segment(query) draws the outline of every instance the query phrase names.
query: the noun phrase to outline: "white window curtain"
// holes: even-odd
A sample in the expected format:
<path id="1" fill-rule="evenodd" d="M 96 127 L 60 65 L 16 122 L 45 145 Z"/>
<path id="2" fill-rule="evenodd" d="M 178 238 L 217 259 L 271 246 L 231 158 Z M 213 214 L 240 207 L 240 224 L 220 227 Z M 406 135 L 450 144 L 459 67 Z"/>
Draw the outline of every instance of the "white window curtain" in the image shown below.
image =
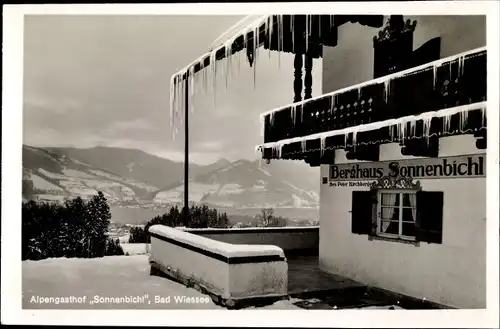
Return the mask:
<path id="1" fill-rule="evenodd" d="M 396 202 L 399 195 L 400 194 L 394 193 L 386 193 L 382 194 L 384 201 L 388 201 L 386 203 L 381 206 L 383 206 L 382 211 L 382 218 L 385 220 L 392 220 L 394 215 Z M 382 221 L 381 226 L 381 232 L 384 233 L 386 232 L 391 223 L 387 221 Z"/>
<path id="2" fill-rule="evenodd" d="M 412 193 L 408 194 L 408 195 L 410 202 L 410 204 L 412 208 L 412 213 L 413 221 L 416 222 L 416 211 L 417 213 L 416 204 L 416 193 Z"/>

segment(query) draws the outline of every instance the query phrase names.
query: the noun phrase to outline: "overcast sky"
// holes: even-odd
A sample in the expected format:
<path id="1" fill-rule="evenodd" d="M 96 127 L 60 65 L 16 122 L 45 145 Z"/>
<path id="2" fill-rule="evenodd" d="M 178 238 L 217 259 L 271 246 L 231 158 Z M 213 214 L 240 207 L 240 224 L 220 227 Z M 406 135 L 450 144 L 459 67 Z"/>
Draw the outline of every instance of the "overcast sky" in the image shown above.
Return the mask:
<path id="1" fill-rule="evenodd" d="M 90 147 L 98 145 L 135 148 L 177 161 L 183 161 L 183 130 L 172 140 L 169 115 L 169 88 L 171 75 L 208 51 L 211 44 L 222 33 L 243 17 L 241 16 L 25 16 L 24 61 L 24 143 L 36 146 L 59 146 Z M 262 48 L 257 66 L 257 83 L 254 91 L 253 72 L 241 55 L 241 70 L 230 79 L 229 88 L 225 90 L 225 78 L 218 76 L 216 108 L 213 108 L 212 96 L 196 95 L 194 112 L 190 115 L 191 161 L 201 163 L 215 162 L 218 158 L 237 159 L 258 159 L 253 147 L 261 143 L 259 113 L 293 102 L 293 55 L 269 53 Z M 315 60 L 313 74 L 313 96 L 321 91 L 321 62 Z"/>

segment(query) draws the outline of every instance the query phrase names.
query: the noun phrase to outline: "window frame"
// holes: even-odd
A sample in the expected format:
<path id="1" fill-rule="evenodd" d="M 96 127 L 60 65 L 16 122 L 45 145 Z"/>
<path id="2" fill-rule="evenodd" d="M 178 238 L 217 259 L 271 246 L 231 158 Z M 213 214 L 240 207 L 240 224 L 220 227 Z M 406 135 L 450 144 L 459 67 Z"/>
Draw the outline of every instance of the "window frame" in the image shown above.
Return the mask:
<path id="1" fill-rule="evenodd" d="M 416 203 L 416 194 L 418 190 L 412 189 L 391 188 L 389 189 L 377 189 L 377 202 L 376 225 L 375 236 L 393 240 L 402 240 L 410 242 L 416 242 L 416 232 L 414 236 L 404 235 L 403 232 L 403 223 L 411 223 L 408 221 L 403 221 L 403 209 L 407 208 L 411 209 L 415 209 L 415 212 L 417 212 L 418 205 Z M 399 206 L 388 206 L 393 208 L 398 209 L 398 234 L 396 234 L 381 232 L 382 222 L 382 208 L 384 207 L 382 204 L 382 194 L 394 194 L 398 195 L 399 201 Z M 415 206 L 407 207 L 403 206 L 403 201 L 402 199 L 404 194 L 415 194 Z M 412 223 L 416 226 L 416 218 L 414 218 Z"/>

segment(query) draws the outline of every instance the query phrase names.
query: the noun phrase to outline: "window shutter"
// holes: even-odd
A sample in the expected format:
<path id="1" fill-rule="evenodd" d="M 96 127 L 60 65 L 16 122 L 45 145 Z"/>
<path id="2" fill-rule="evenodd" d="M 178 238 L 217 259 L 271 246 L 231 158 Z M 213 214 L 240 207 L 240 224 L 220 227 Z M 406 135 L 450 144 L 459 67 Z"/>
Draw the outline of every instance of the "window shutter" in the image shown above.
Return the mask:
<path id="1" fill-rule="evenodd" d="M 444 200 L 443 192 L 418 191 L 416 195 L 417 216 L 416 221 L 417 230 L 416 231 L 416 237 L 417 241 L 441 244 L 442 242 L 443 214 L 443 198 Z"/>
<path id="2" fill-rule="evenodd" d="M 376 202 L 376 191 L 352 191 L 352 207 L 351 211 L 352 217 L 351 216 L 352 221 L 351 223 L 352 233 L 366 235 L 371 235 L 373 228 L 373 218 L 374 214 L 373 207 Z"/>

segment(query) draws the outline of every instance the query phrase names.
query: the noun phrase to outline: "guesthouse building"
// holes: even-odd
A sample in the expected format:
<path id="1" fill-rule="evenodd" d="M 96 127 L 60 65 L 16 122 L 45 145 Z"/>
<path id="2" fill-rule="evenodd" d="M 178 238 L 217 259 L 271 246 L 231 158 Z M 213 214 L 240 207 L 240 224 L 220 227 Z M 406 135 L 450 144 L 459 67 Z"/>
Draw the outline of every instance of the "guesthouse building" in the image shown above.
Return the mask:
<path id="1" fill-rule="evenodd" d="M 262 113 L 263 140 L 257 149 L 267 161 L 304 161 L 320 168 L 319 260 L 323 270 L 389 291 L 457 308 L 486 308 L 486 155 L 487 139 L 486 58 L 486 16 L 280 15 L 261 17 L 220 46 L 201 57 L 172 78 L 172 117 L 177 119 L 188 106 L 197 72 L 215 72 L 217 60 L 227 60 L 237 52 L 244 52 L 250 65 L 255 65 L 259 47 L 294 54 L 295 79 L 291 85 L 296 95 L 289 105 Z M 313 58 L 322 58 L 322 94 L 316 98 L 311 95 Z"/>

